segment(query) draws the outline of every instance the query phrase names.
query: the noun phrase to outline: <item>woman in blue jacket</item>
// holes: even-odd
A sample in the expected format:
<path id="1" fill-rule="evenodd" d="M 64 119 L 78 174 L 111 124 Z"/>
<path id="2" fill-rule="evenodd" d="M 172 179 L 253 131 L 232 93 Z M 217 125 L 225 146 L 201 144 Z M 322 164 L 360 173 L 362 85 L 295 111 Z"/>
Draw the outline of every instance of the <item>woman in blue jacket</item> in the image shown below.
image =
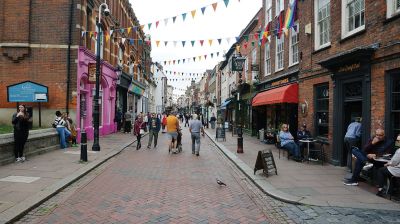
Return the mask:
<path id="1" fill-rule="evenodd" d="M 288 150 L 294 157 L 294 160 L 299 162 L 302 161 L 300 154 L 300 150 L 298 145 L 295 143 L 294 138 L 288 130 L 288 126 L 287 124 L 283 124 L 281 130 L 279 134 L 279 136 L 281 143 L 281 147 Z"/>

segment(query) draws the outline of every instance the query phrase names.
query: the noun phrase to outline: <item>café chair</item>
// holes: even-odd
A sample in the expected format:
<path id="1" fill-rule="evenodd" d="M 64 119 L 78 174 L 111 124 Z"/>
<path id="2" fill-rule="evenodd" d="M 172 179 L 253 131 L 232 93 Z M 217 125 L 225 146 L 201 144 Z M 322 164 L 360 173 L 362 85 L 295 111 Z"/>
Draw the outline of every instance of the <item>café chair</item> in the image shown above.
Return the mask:
<path id="1" fill-rule="evenodd" d="M 394 190 L 396 181 L 400 180 L 400 177 L 392 176 L 389 180 L 389 182 L 387 188 L 387 194 L 389 194 L 389 199 L 391 200 Z"/>
<path id="2" fill-rule="evenodd" d="M 278 153 L 279 156 L 278 157 L 280 160 L 281 149 L 282 151 L 282 155 L 283 157 L 285 150 L 287 154 L 287 158 L 289 161 L 289 152 L 286 150 L 281 146 L 281 143 L 280 138 L 278 133 L 276 136 L 275 146 L 278 148 L 279 155 Z"/>

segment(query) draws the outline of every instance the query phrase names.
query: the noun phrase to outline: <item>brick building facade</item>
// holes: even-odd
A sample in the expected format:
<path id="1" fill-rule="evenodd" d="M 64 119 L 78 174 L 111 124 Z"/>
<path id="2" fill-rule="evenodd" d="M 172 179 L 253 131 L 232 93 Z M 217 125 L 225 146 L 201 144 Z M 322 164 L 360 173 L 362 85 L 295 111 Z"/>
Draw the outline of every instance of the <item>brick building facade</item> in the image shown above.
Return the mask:
<path id="1" fill-rule="evenodd" d="M 287 118 L 276 120 L 274 125 L 276 129 L 281 122 L 287 122 L 292 126 L 297 126 L 289 130 L 294 135 L 298 125 L 307 124 L 308 128 L 315 137 L 327 143 L 325 158 L 335 165 L 345 165 L 347 154 L 343 145 L 344 134 L 350 121 L 356 117 L 362 117 L 362 136 L 360 144 L 365 144 L 376 128 L 383 128 L 388 138 L 394 138 L 400 131 L 400 32 L 399 20 L 400 16 L 400 2 L 396 0 L 380 0 L 376 1 L 354 0 L 350 1 L 340 0 L 324 0 L 302 1 L 297 2 L 297 29 L 290 29 L 287 35 L 283 35 L 283 64 L 279 62 L 281 49 L 278 45 L 282 42 L 272 34 L 269 41 L 263 46 L 263 61 L 260 74 L 261 81 L 258 86 L 259 92 L 277 91 L 281 88 L 288 85 L 298 85 L 297 103 L 292 106 L 297 112 L 290 111 Z M 289 2 L 293 4 L 294 0 L 264 0 L 263 9 L 265 13 L 264 28 L 270 20 L 275 25 L 281 11 L 286 12 Z M 259 114 L 255 113 L 256 118 L 267 113 L 267 117 L 257 129 L 266 128 L 268 124 L 269 109 L 278 107 L 276 103 L 262 106 Z M 293 43 L 297 41 L 298 63 L 293 63 Z M 292 36 L 297 31 L 297 37 Z"/>
<path id="2" fill-rule="evenodd" d="M 102 35 L 100 53 L 102 57 L 103 77 L 100 88 L 109 88 L 101 92 L 108 95 L 102 95 L 103 103 L 101 114 L 108 117 L 101 117 L 100 135 L 115 131 L 114 116 L 116 104 L 126 105 L 130 94 L 140 96 L 133 90 L 136 85 L 143 88 L 144 81 L 149 78 L 151 61 L 150 54 L 151 46 L 146 44 L 146 38 L 128 0 L 108 0 L 107 3 L 111 14 L 102 16 L 100 33 L 96 26 L 99 6 L 104 1 L 96 0 L 59 0 L 55 1 L 25 0 L 19 1 L 5 0 L 0 2 L 0 15 L 3 20 L 0 24 L 0 49 L 1 53 L 0 62 L 0 105 L 1 123 L 9 123 L 11 115 L 16 107 L 15 103 L 8 103 L 6 87 L 16 83 L 28 80 L 47 86 L 49 102 L 42 104 L 42 126 L 50 126 L 56 110 L 68 111 L 79 127 L 81 123 L 89 131 L 87 136 L 91 139 L 91 111 L 94 85 L 87 82 L 88 76 L 87 65 L 95 62 L 96 44 L 97 35 Z M 38 116 L 37 105 L 33 103 L 25 103 L 33 107 L 33 123 L 37 127 Z M 125 102 L 118 102 L 117 92 L 125 88 Z M 129 86 L 121 86 L 117 82 L 122 76 L 126 77 Z M 82 93 L 86 94 L 87 98 L 82 102 Z M 122 75 L 118 76 L 117 70 L 122 70 Z"/>

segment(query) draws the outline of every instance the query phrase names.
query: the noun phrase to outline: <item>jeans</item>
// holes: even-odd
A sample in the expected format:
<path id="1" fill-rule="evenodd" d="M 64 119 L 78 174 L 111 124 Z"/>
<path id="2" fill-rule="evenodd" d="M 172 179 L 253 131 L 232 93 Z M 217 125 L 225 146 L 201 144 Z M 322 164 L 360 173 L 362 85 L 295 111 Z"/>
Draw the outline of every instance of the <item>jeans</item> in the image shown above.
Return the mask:
<path id="1" fill-rule="evenodd" d="M 192 153 L 194 153 L 198 154 L 200 149 L 200 133 L 193 133 L 192 131 L 191 135 L 192 141 Z"/>
<path id="2" fill-rule="evenodd" d="M 300 156 L 300 150 L 298 145 L 294 142 L 290 142 L 288 143 L 283 146 L 281 146 L 289 151 L 287 152 L 289 152 L 293 155 L 295 156 L 293 157 L 299 158 Z"/>
<path id="3" fill-rule="evenodd" d="M 345 137 L 344 139 L 345 147 L 347 151 L 347 167 L 350 171 L 352 168 L 352 149 L 355 145 L 356 148 L 358 145 L 358 139 L 354 138 Z"/>
<path id="4" fill-rule="evenodd" d="M 62 149 L 67 148 L 67 144 L 66 141 L 71 134 L 67 128 L 63 127 L 57 127 L 56 129 L 59 135 L 60 139 L 60 148 Z"/>
<path id="5" fill-rule="evenodd" d="M 353 175 L 351 180 L 354 181 L 358 181 L 359 176 L 365 163 L 368 159 L 365 153 L 366 152 L 364 152 L 357 148 L 353 148 L 352 153 L 357 159 L 355 165 L 354 172 L 353 170 Z"/>
<path id="6" fill-rule="evenodd" d="M 142 134 L 137 134 L 136 138 L 137 136 L 137 147 L 136 148 L 137 150 L 141 148 L 141 140 Z"/>
<path id="7" fill-rule="evenodd" d="M 16 159 L 23 156 L 24 152 L 24 147 L 27 140 L 29 134 L 29 130 L 14 130 L 14 154 Z"/>
<path id="8" fill-rule="evenodd" d="M 156 131 L 150 130 L 149 133 L 149 138 L 148 147 L 151 147 L 151 144 L 153 140 L 153 135 L 154 137 L 154 147 L 158 146 L 157 145 L 158 136 L 158 132 Z"/>

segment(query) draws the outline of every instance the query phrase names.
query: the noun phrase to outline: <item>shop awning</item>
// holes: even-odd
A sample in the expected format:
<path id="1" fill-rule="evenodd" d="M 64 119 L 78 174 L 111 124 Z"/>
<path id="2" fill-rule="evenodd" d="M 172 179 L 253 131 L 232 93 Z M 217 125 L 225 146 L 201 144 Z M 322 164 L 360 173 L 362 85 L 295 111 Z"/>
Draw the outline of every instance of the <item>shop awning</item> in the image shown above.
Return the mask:
<path id="1" fill-rule="evenodd" d="M 271 104 L 282 103 L 298 103 L 298 84 L 292 84 L 288 85 L 277 88 L 259 93 L 253 98 L 252 102 L 252 106 L 258 106 Z"/>
<path id="2" fill-rule="evenodd" d="M 220 109 L 226 109 L 227 105 L 232 101 L 230 100 L 226 100 L 220 105 Z"/>

